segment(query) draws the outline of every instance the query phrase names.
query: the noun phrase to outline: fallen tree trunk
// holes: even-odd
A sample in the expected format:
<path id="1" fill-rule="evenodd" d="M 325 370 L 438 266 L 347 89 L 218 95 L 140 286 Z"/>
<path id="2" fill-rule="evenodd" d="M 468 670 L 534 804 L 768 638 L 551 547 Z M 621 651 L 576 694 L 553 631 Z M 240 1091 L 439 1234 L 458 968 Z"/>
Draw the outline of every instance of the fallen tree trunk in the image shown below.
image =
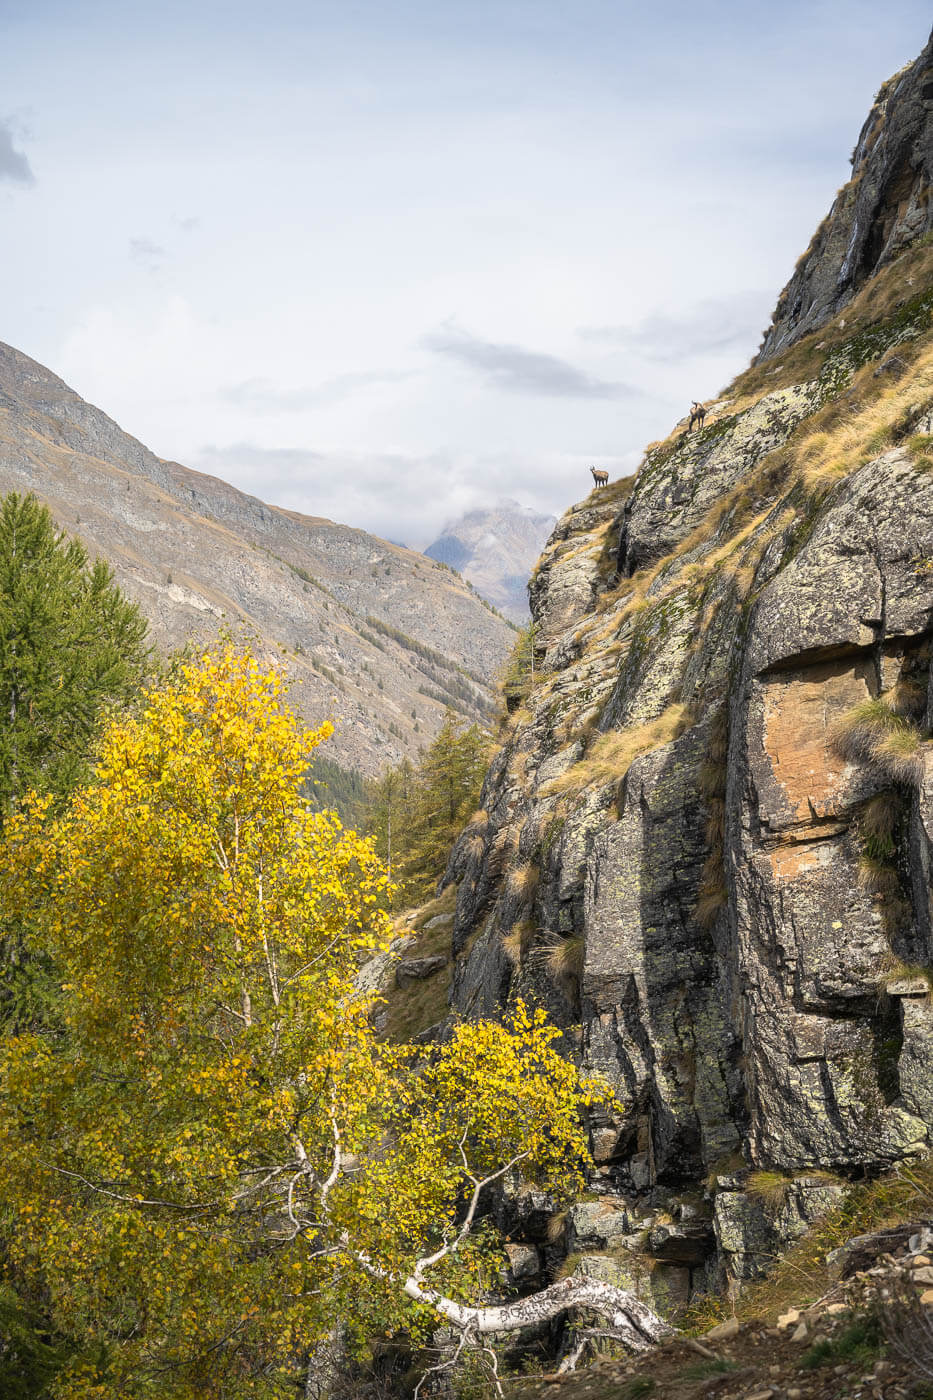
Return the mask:
<path id="1" fill-rule="evenodd" d="M 576 1275 L 558 1281 L 536 1294 L 497 1305 L 474 1307 L 458 1303 L 421 1284 L 411 1276 L 404 1282 L 404 1293 L 413 1300 L 431 1305 L 454 1328 L 477 1335 L 514 1331 L 548 1321 L 573 1308 L 584 1308 L 598 1314 L 617 1332 L 621 1341 L 634 1351 L 643 1351 L 673 1333 L 674 1329 L 632 1294 L 611 1284 L 583 1276 Z"/>

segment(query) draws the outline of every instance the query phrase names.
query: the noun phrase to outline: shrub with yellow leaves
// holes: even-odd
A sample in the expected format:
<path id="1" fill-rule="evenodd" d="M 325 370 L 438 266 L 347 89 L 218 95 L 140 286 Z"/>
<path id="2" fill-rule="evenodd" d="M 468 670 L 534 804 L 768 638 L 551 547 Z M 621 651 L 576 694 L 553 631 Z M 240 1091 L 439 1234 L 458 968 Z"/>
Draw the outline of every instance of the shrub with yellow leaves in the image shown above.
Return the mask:
<path id="1" fill-rule="evenodd" d="M 663 1326 L 640 1303 L 595 1280 L 566 1280 L 538 1297 L 490 1309 L 475 1306 L 499 1261 L 478 1221 L 480 1197 L 489 1185 L 515 1170 L 565 1195 L 576 1188 L 587 1151 L 580 1110 L 607 1095 L 556 1053 L 545 1017 L 517 1007 L 512 1025 L 464 1024 L 427 1061 L 410 1047 L 377 1044 L 356 975 L 361 962 L 388 947 L 387 878 L 369 843 L 344 830 L 333 813 L 311 811 L 301 795 L 311 753 L 330 729 L 306 730 L 289 709 L 281 673 L 227 644 L 180 668 L 173 680 L 148 694 L 141 714 L 112 723 L 92 778 L 57 816 L 38 798 L 8 824 L 0 864 L 4 916 L 27 923 L 33 945 L 63 971 L 62 1022 L 57 1034 L 12 1034 L 0 1043 L 0 1211 L 18 1220 L 9 1245 L 17 1267 L 43 1290 L 52 1327 L 75 1341 L 48 1394 L 75 1400 L 293 1395 L 309 1358 L 340 1320 L 351 1335 L 443 1317 L 466 1337 L 538 1321 L 580 1301 L 601 1309 L 641 1346 Z"/>

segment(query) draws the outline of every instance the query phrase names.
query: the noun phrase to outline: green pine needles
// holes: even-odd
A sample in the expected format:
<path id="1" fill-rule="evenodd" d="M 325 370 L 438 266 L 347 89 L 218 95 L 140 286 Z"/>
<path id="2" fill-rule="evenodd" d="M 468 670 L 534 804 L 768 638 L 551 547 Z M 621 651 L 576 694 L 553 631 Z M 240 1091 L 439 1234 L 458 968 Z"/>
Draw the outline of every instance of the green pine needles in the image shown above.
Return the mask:
<path id="1" fill-rule="evenodd" d="M 29 789 L 62 798 L 86 775 L 88 758 L 102 717 L 112 706 L 126 704 L 139 687 L 147 665 L 146 624 L 137 607 L 122 596 L 107 565 L 98 559 L 92 565 L 82 544 L 58 531 L 49 510 L 33 497 L 11 494 L 0 500 L 0 827 Z"/>

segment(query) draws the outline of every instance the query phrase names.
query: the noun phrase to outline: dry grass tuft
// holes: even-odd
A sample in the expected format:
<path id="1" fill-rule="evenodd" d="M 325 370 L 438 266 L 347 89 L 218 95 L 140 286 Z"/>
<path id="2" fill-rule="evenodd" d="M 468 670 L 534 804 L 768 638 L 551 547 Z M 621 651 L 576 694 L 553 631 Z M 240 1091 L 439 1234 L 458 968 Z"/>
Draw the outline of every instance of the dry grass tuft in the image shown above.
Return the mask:
<path id="1" fill-rule="evenodd" d="M 885 735 L 874 751 L 873 760 L 882 771 L 896 781 L 907 784 L 918 784 L 922 780 L 924 768 L 922 751 L 924 736 L 917 726 L 905 724 L 904 728 L 892 731 Z"/>
<path id="2" fill-rule="evenodd" d="M 748 1194 L 772 1211 L 778 1211 L 782 1207 L 793 1184 L 793 1178 L 781 1172 L 770 1170 L 758 1170 L 749 1175 L 746 1184 Z"/>
<path id="3" fill-rule="evenodd" d="M 535 935 L 535 924 L 529 919 L 523 919 L 512 924 L 511 928 L 502 936 L 502 947 L 506 957 L 513 967 L 517 967 L 522 964 L 534 941 Z"/>
<path id="4" fill-rule="evenodd" d="M 536 893 L 540 876 L 540 871 L 537 865 L 530 862 L 516 867 L 509 872 L 507 887 L 507 897 L 518 903 L 532 904 Z"/>
<path id="5" fill-rule="evenodd" d="M 838 401 L 834 401 L 815 417 L 829 420 L 829 430 L 811 431 L 802 437 L 795 451 L 798 473 L 808 490 L 823 488 L 906 440 L 917 413 L 917 405 L 933 398 L 933 346 L 917 347 L 916 343 L 899 348 L 905 359 L 912 359 L 911 372 L 895 383 L 878 381 L 873 363 L 866 365 L 855 377 L 846 397 L 848 410 L 843 414 Z M 924 470 L 929 470 L 928 449 L 922 446 L 915 449 L 909 444 L 924 441 L 915 437 L 908 440 L 907 446 L 916 464 Z"/>
<path id="6" fill-rule="evenodd" d="M 877 983 L 882 990 L 887 991 L 896 984 L 904 982 L 921 982 L 926 984 L 927 989 L 927 998 L 933 1001 L 933 966 L 926 964 L 908 964 L 892 956 Z"/>
<path id="7" fill-rule="evenodd" d="M 547 974 L 558 986 L 564 987 L 582 977 L 585 953 L 585 943 L 582 935 L 572 935 L 568 937 L 557 935 L 548 941 L 543 950 L 543 960 Z"/>
<path id="8" fill-rule="evenodd" d="M 927 686 L 914 676 L 900 675 L 890 694 L 891 707 L 898 715 L 916 719 L 920 718 L 925 714 L 927 699 Z"/>
<path id="9" fill-rule="evenodd" d="M 599 734 L 591 744 L 584 758 L 566 772 L 542 786 L 540 796 L 544 797 L 565 793 L 577 794 L 592 786 L 602 786 L 621 779 L 635 758 L 672 741 L 688 728 L 693 719 L 688 706 L 676 703 L 667 707 L 659 717 L 644 724 Z"/>
<path id="10" fill-rule="evenodd" d="M 901 796 L 892 788 L 876 795 L 865 804 L 859 818 L 859 831 L 865 852 L 876 859 L 891 859 L 895 854 L 895 833 L 903 810 Z"/>
<path id="11" fill-rule="evenodd" d="M 933 472 L 933 435 L 921 435 L 913 435 L 905 445 L 916 468 L 923 472 Z"/>
<path id="12" fill-rule="evenodd" d="M 838 753 L 847 760 L 870 764 L 885 776 L 898 783 L 915 784 L 922 779 L 925 735 L 919 726 L 899 714 L 886 696 L 864 700 L 840 716 L 831 730 L 831 742 Z"/>
<path id="13" fill-rule="evenodd" d="M 545 1231 L 547 1242 L 551 1244 L 556 1244 L 561 1242 L 564 1236 L 569 1212 L 565 1209 L 549 1216 L 546 1224 Z"/>
<path id="14" fill-rule="evenodd" d="M 877 858 L 864 849 L 859 857 L 858 868 L 858 880 L 860 885 L 874 896 L 881 899 L 896 898 L 900 892 L 900 881 L 896 867 L 890 860 Z"/>
<path id="15" fill-rule="evenodd" d="M 724 880 L 716 883 L 712 882 L 706 883 L 705 879 L 700 888 L 694 911 L 694 918 L 701 928 L 708 932 L 714 925 L 720 912 L 728 904 L 728 895 Z"/>

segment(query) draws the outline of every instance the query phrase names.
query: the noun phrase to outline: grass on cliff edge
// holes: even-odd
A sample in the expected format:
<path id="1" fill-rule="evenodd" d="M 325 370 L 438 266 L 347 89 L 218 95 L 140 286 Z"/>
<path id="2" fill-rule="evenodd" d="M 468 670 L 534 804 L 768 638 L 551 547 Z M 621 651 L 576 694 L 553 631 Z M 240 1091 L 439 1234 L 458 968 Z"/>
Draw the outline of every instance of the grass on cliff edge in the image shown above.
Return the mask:
<path id="1" fill-rule="evenodd" d="M 542 797 L 561 794 L 578 794 L 588 787 L 620 780 L 636 758 L 671 741 L 689 727 L 691 717 L 687 707 L 679 703 L 667 707 L 660 716 L 649 722 L 599 734 L 591 742 L 585 756 L 569 770 L 543 785 L 538 794 Z"/>
<path id="2" fill-rule="evenodd" d="M 740 374 L 710 406 L 713 416 L 727 407 L 732 417 L 747 410 L 767 393 L 817 379 L 833 355 L 861 339 L 872 340 L 872 332 L 888 323 L 893 329 L 917 296 L 933 289 L 933 245 L 917 246 L 905 251 L 895 262 L 874 277 L 838 316 L 779 355 Z M 875 442 L 875 455 L 891 445 L 909 398 L 895 384 L 893 397 L 905 401 L 892 403 L 892 384 L 878 381 L 878 363 L 884 356 L 884 335 L 877 344 L 865 345 L 853 381 L 814 414 L 804 418 L 793 434 L 795 475 L 803 476 L 808 469 L 820 477 L 841 474 L 860 463 Z M 762 461 L 752 476 L 737 484 L 729 496 L 735 498 L 748 488 L 754 490 L 763 468 L 787 450 L 781 447 Z M 896 353 L 909 362 L 917 357 L 917 344 L 927 338 L 922 329 L 917 337 L 898 345 Z M 676 445 L 684 435 L 679 424 L 667 438 L 651 447 L 655 450 Z M 725 500 L 713 507 L 714 524 L 729 512 Z M 865 411 L 881 400 L 889 400 L 888 410 Z M 901 378 L 920 388 L 910 373 Z"/>
<path id="3" fill-rule="evenodd" d="M 733 1312 L 742 1321 L 757 1320 L 772 1322 L 791 1305 L 802 1309 L 825 1294 L 833 1283 L 825 1256 L 854 1237 L 925 1217 L 933 1218 L 933 1158 L 927 1158 L 911 1166 L 902 1165 L 891 1174 L 854 1186 L 842 1202 L 830 1211 L 783 1255 L 766 1278 L 749 1286 L 733 1300 L 722 1297 L 702 1297 L 692 1304 L 679 1325 L 690 1335 L 699 1335 Z"/>
<path id="4" fill-rule="evenodd" d="M 895 315 L 901 306 L 933 283 L 933 247 L 917 245 L 904 251 L 894 262 L 870 279 L 853 300 L 831 321 L 798 341 L 787 350 L 742 372 L 725 393 L 731 398 L 754 401 L 762 394 L 815 378 L 833 351 L 839 349 L 855 335 Z"/>

